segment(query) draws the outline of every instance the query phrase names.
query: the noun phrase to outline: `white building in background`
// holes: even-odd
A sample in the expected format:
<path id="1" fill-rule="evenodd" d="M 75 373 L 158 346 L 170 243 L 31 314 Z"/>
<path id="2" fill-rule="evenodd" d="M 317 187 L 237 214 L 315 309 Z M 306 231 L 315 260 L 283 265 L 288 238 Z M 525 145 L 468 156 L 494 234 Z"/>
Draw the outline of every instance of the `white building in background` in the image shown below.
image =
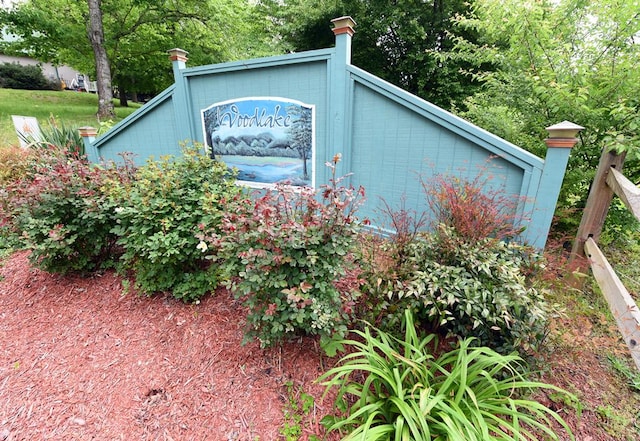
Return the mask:
<path id="1" fill-rule="evenodd" d="M 0 63 L 15 63 L 23 65 L 38 65 L 41 67 L 44 77 L 53 81 L 64 81 L 64 84 L 68 87 L 72 87 L 73 84 L 77 82 L 77 78 L 80 73 L 70 67 L 64 66 L 55 66 L 50 63 L 42 63 L 34 59 L 28 57 L 4 55 L 0 53 Z"/>
<path id="2" fill-rule="evenodd" d="M 38 65 L 41 67 L 44 77 L 52 81 L 63 81 L 67 87 L 74 87 L 77 85 L 79 76 L 85 77 L 77 71 L 67 66 L 56 66 L 50 63 L 43 63 L 32 58 L 24 56 L 13 56 L 0 53 L 0 64 L 5 63 L 16 63 L 22 65 Z M 7 33 L 2 29 L 0 29 L 0 41 L 4 41 L 8 42 L 15 41 L 18 37 Z M 0 0 L 0 8 L 9 9 L 22 0 Z M 85 88 L 89 85 L 84 85 Z"/>

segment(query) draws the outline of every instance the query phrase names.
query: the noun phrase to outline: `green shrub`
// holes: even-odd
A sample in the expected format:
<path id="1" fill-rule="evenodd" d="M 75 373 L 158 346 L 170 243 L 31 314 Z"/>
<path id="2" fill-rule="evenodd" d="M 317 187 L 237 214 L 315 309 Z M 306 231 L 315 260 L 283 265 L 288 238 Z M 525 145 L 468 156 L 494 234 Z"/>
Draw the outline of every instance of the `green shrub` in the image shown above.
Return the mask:
<path id="1" fill-rule="evenodd" d="M 45 78 L 40 67 L 36 65 L 21 65 L 17 63 L 2 63 L 0 66 L 0 88 L 13 89 L 38 90 L 60 90 L 60 83 L 50 81 Z"/>
<path id="2" fill-rule="evenodd" d="M 184 148 L 182 157 L 164 157 L 157 161 L 148 161 L 146 165 L 138 169 L 135 179 L 131 184 L 113 188 L 111 194 L 118 224 L 111 231 L 119 236 L 118 244 L 125 248 L 121 263 L 125 269 L 133 269 L 136 287 L 145 293 L 170 292 L 177 298 L 194 302 L 218 285 L 217 267 L 210 266 L 206 259 L 197 236 L 206 229 L 217 231 L 223 210 L 227 209 L 225 203 L 241 191 L 227 175 L 226 165 L 206 157 L 197 146 Z"/>
<path id="3" fill-rule="evenodd" d="M 330 184 L 322 187 L 317 194 L 313 188 L 296 188 L 281 184 L 267 191 L 253 202 L 245 201 L 244 209 L 226 213 L 222 234 L 209 241 L 213 249 L 219 249 L 225 260 L 229 274 L 239 276 L 231 280 L 237 296 L 242 297 L 249 310 L 247 337 L 257 337 L 263 345 L 271 345 L 288 336 L 303 334 L 320 335 L 324 338 L 346 331 L 347 312 L 345 308 L 345 299 L 334 283 L 346 272 L 347 256 L 353 249 L 359 224 L 354 214 L 363 194 L 363 190 L 341 186 L 343 178 L 335 179 L 335 166 L 340 158 L 337 154 L 333 163 L 328 163 L 334 174 Z"/>
<path id="4" fill-rule="evenodd" d="M 29 151 L 16 146 L 8 146 L 0 148 L 0 186 L 4 186 L 10 182 L 23 178 L 25 176 L 28 162 Z"/>
<path id="5" fill-rule="evenodd" d="M 473 339 L 461 340 L 455 349 L 436 358 L 430 353 L 438 344 L 433 334 L 421 339 L 416 332 L 411 313 L 407 310 L 405 314 L 405 339 L 399 339 L 375 328 L 355 332 L 357 338 L 341 342 L 350 348 L 337 365 L 319 378 L 327 388 L 338 387 L 336 405 L 346 415 L 326 417 L 323 421 L 330 431 L 340 431 L 348 433 L 343 440 L 458 440 L 462 441 L 521 440 L 538 440 L 543 435 L 552 439 L 559 439 L 551 425 L 555 422 L 562 426 L 573 439 L 570 429 L 557 413 L 539 403 L 526 398 L 526 393 L 542 388 L 566 394 L 556 387 L 528 380 L 521 372 L 523 367 L 522 359 L 515 355 L 502 355 L 486 347 L 472 347 Z"/>
<path id="6" fill-rule="evenodd" d="M 369 292 L 380 301 L 377 307 L 389 326 L 399 323 L 404 308 L 411 308 L 422 322 L 434 331 L 464 338 L 471 336 L 476 337 L 481 344 L 503 352 L 509 352 L 515 349 L 526 351 L 541 341 L 546 331 L 546 305 L 542 293 L 533 286 L 526 276 L 535 270 L 536 258 L 530 249 L 521 245 L 487 238 L 469 242 L 457 235 L 453 229 L 441 225 L 435 234 L 422 234 L 408 246 L 406 260 L 392 272 L 379 274 L 375 282 L 369 282 Z"/>
<path id="7" fill-rule="evenodd" d="M 31 249 L 30 259 L 32 263 L 49 272 L 65 273 L 71 271 L 87 272 L 109 265 L 113 257 L 112 253 L 116 238 L 110 231 L 114 223 L 113 210 L 104 191 L 107 181 L 119 182 L 128 178 L 127 168 L 93 166 L 82 158 L 66 150 L 50 147 L 33 153 L 25 178 L 10 183 L 2 193 L 2 215 L 3 225 L 23 238 L 26 248 Z"/>
<path id="8" fill-rule="evenodd" d="M 486 170 L 482 170 L 471 180 L 443 174 L 435 175 L 428 181 L 422 180 L 423 190 L 434 217 L 433 231 L 430 235 L 420 231 L 425 222 L 425 215 L 400 206 L 396 211 L 386 203 L 382 212 L 388 217 L 395 232 L 383 243 L 364 249 L 363 259 L 367 284 L 365 300 L 370 308 L 369 318 L 383 327 L 395 327 L 401 322 L 403 310 L 408 307 L 416 311 L 416 317 L 435 332 L 455 335 L 462 338 L 473 336 L 482 344 L 503 352 L 509 352 L 515 349 L 527 350 L 544 337 L 546 316 L 544 299 L 540 292 L 534 288 L 528 275 L 535 271 L 536 257 L 531 249 L 512 242 L 522 232 L 516 199 L 491 183 L 492 177 Z"/>

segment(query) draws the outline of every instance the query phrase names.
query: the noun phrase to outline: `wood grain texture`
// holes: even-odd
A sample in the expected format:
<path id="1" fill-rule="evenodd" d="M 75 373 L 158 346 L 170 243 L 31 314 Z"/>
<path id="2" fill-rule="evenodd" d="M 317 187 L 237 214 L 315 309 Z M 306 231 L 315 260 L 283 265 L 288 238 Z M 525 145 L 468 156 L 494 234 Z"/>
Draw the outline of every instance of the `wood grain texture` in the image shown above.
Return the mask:
<path id="1" fill-rule="evenodd" d="M 591 237 L 596 243 L 599 238 L 614 194 L 612 189 L 607 183 L 607 176 L 613 167 L 621 171 L 625 158 L 625 154 L 619 154 L 603 150 L 595 177 L 592 184 L 571 254 L 571 262 L 579 262 L 581 257 L 584 256 L 584 244 L 587 239 Z M 586 271 L 586 268 L 579 268 L 578 270 Z"/>
<path id="2" fill-rule="evenodd" d="M 408 207 L 421 211 L 429 210 L 419 179 L 435 174 L 444 173 L 470 179 L 485 171 L 490 176 L 492 190 L 499 188 L 518 201 L 517 211 L 522 219 L 528 218 L 524 240 L 539 249 L 544 247 L 566 165 L 566 158 L 550 157 L 546 161 L 440 108 L 350 64 L 351 37 L 347 33 L 337 36 L 335 48 L 296 54 L 196 67 L 174 63 L 175 84 L 94 142 L 101 158 L 118 161 L 120 152 L 131 151 L 139 165 L 149 157 L 180 153 L 180 143 L 186 141 L 204 142 L 201 111 L 216 103 L 251 97 L 271 97 L 295 100 L 315 107 L 315 154 L 316 186 L 328 183 L 330 175 L 324 164 L 339 152 L 343 159 L 339 166 L 338 174 L 354 173 L 351 182 L 365 187 L 369 197 L 360 215 L 372 218 L 384 199 L 391 205 L 406 196 Z"/>
<path id="3" fill-rule="evenodd" d="M 606 178 L 607 183 L 618 197 L 624 202 L 628 209 L 632 212 L 636 219 L 640 220 L 640 189 L 620 172 L 614 168 L 612 168 Z"/>
<path id="4" fill-rule="evenodd" d="M 601 290 L 609 305 L 611 311 L 617 323 L 622 336 L 630 351 L 638 370 L 640 370 L 640 312 L 635 302 L 593 239 L 590 238 L 585 241 L 585 252 L 590 261 L 593 274 Z"/>

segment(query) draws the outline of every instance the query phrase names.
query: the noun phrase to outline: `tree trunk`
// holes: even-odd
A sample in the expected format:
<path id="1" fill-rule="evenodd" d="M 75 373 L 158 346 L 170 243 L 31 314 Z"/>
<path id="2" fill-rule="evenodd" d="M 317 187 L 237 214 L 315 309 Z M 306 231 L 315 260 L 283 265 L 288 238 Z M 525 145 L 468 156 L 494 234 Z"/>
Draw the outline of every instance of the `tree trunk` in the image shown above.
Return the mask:
<path id="1" fill-rule="evenodd" d="M 118 90 L 119 99 L 121 108 L 122 107 L 128 107 L 127 94 L 126 90 L 121 86 L 123 85 L 119 85 Z"/>
<path id="2" fill-rule="evenodd" d="M 114 107 L 112 102 L 113 94 L 111 86 L 111 75 L 109 62 L 104 44 L 104 35 L 100 0 L 87 0 L 89 11 L 89 23 L 88 36 L 92 46 L 96 63 L 97 85 L 97 90 L 99 101 L 97 115 L 99 119 L 111 119 L 115 117 Z"/>

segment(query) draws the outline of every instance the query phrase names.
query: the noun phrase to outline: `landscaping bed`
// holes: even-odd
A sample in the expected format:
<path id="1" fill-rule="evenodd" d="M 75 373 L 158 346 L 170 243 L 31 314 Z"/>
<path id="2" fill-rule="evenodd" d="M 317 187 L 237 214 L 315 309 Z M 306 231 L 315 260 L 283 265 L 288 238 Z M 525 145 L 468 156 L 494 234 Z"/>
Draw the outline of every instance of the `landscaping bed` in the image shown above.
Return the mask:
<path id="1" fill-rule="evenodd" d="M 443 439 L 485 440 L 502 433 L 525 433 L 524 440 L 549 439 L 538 434 L 557 432 L 561 439 L 568 439 L 564 418 L 579 440 L 637 439 L 640 378 L 633 370 L 601 296 L 589 289 L 577 290 L 562 284 L 567 270 L 561 259 L 539 260 L 533 250 L 514 241 L 518 233 L 499 193 L 483 190 L 479 183 L 444 178 L 422 186 L 436 219 L 429 234 L 421 231 L 426 215 L 386 205 L 395 234 L 387 239 L 361 231 L 369 222 L 354 215 L 365 190 L 348 186 L 335 173 L 340 154 L 327 163 L 333 178 L 318 190 L 278 185 L 271 191 L 250 195 L 227 178 L 227 169 L 193 147 L 179 159 L 164 158 L 136 169 L 126 160 L 123 166 L 93 167 L 72 151 L 49 149 L 34 152 L 26 163 L 11 170 L 26 176 L 5 186 L 0 221 L 6 250 L 24 248 L 4 260 L 0 280 L 0 440 L 63 439 L 324 440 L 323 417 L 334 413 L 333 402 L 340 404 L 337 418 L 326 419 L 334 430 L 328 440 L 375 425 L 377 433 Z M 345 399 L 329 394 L 324 401 L 319 376 L 344 388 Z M 332 355 L 344 348 L 351 350 L 348 362 Z M 358 331 L 356 341 L 342 341 L 349 329 Z M 373 331 L 364 319 L 382 329 Z"/>
<path id="2" fill-rule="evenodd" d="M 123 290 L 120 278 L 109 271 L 86 278 L 52 275 L 30 266 L 26 252 L 17 252 L 5 261 L 0 273 L 0 341 L 0 439 L 13 440 L 55 439 L 74 440 L 100 439 L 151 440 L 275 440 L 300 429 L 300 440 L 324 434 L 319 420 L 333 410 L 331 397 L 321 401 L 323 388 L 313 381 L 334 363 L 325 356 L 316 339 L 304 338 L 263 350 L 255 341 L 242 346 L 244 319 L 241 305 L 223 288 L 197 305 L 185 304 L 170 297 L 160 299 L 139 296 Z M 538 400 L 558 410 L 571 426 L 578 440 L 589 441 L 634 439 L 622 415 L 638 404 L 637 394 L 630 394 L 601 356 L 606 352 L 622 352 L 624 346 L 613 337 L 598 336 L 591 321 L 556 320 L 548 353 L 542 357 L 544 380 L 579 394 L 580 403 L 554 402 L 555 395 L 542 393 Z M 307 416 L 302 415 L 302 392 L 315 398 Z M 284 415 L 300 414 L 300 423 Z"/>
<path id="3" fill-rule="evenodd" d="M 203 299 L 199 305 L 188 305 L 169 297 L 163 299 L 143 297 L 123 292 L 120 280 L 112 271 L 86 278 L 52 275 L 31 267 L 24 252 L 17 252 L 1 268 L 0 301 L 0 439 L 13 440 L 53 439 L 58 440 L 278 440 L 285 425 L 283 410 L 291 400 L 290 391 L 296 396 L 301 390 L 315 397 L 315 405 L 299 425 L 304 440 L 311 433 L 323 433 L 317 421 L 331 410 L 331 400 L 319 400 L 324 388 L 313 383 L 329 362 L 313 339 L 301 339 L 276 347 L 262 350 L 256 342 L 242 345 L 244 320 L 241 306 L 224 289 Z"/>

